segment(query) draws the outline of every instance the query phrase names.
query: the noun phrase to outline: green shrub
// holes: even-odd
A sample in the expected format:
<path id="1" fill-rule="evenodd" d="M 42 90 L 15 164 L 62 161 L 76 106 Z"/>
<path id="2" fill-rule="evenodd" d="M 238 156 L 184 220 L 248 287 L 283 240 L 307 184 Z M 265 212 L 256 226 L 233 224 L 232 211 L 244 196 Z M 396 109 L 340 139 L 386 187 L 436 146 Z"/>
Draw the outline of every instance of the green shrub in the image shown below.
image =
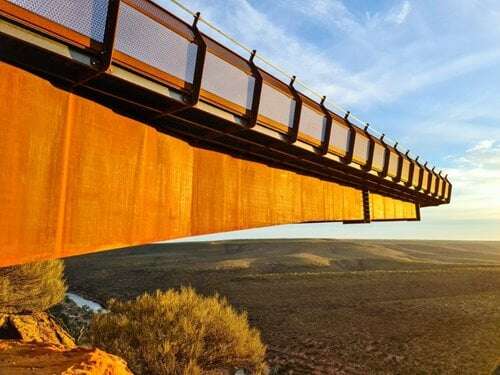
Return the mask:
<path id="1" fill-rule="evenodd" d="M 179 292 L 172 290 L 165 292 L 157 291 L 154 295 L 145 294 L 131 301 L 123 302 L 112 300 L 108 302 L 109 313 L 94 316 L 90 330 L 91 341 L 98 347 L 124 358 L 135 373 L 144 374 L 196 374 L 212 370 L 244 368 L 256 374 L 261 373 L 266 349 L 261 341 L 259 332 L 249 327 L 246 314 L 239 314 L 228 304 L 227 300 L 219 297 L 205 297 L 198 295 L 192 288 L 182 288 Z"/>
<path id="2" fill-rule="evenodd" d="M 67 289 L 63 276 L 64 272 L 64 263 L 60 260 L 46 261 L 2 268 L 0 268 L 0 312 L 7 313 L 15 313 L 39 311 L 44 311 L 63 300 Z"/>

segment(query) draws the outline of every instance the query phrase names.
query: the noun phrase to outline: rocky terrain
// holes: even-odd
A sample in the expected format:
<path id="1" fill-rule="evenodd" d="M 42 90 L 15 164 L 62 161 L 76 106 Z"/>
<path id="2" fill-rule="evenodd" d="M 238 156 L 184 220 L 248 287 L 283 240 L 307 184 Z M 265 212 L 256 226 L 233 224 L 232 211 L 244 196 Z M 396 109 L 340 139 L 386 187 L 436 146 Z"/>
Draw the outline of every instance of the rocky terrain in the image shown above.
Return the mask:
<path id="1" fill-rule="evenodd" d="M 54 319 L 45 312 L 39 312 L 28 314 L 0 314 L 0 375 L 51 375 L 55 374 L 74 375 L 122 375 L 132 374 L 124 361 L 120 358 L 97 349 L 89 347 L 80 347 L 76 345 L 73 339 L 64 329 L 60 327 Z"/>

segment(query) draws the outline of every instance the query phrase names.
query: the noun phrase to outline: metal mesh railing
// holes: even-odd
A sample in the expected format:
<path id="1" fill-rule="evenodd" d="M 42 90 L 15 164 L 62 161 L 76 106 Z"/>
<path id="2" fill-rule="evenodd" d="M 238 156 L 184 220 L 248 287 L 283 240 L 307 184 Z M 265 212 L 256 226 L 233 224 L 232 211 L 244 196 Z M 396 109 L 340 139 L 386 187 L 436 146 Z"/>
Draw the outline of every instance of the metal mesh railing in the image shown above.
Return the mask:
<path id="1" fill-rule="evenodd" d="M 108 5 L 108 0 L 46 0 L 7 0 L 18 6 L 43 17 L 58 24 L 65 26 L 69 29 L 79 33 L 99 42 L 103 41 L 104 37 Z"/>
<path id="2" fill-rule="evenodd" d="M 421 168 L 414 162 L 408 159 L 399 151 L 398 144 L 333 102 L 327 100 L 319 93 L 278 66 L 224 32 L 177 0 L 169 0 L 195 18 L 195 23 L 201 23 L 251 55 L 249 61 L 222 47 L 223 53 L 217 53 L 211 48 L 219 43 L 198 32 L 198 27 L 185 24 L 150 0 L 120 0 L 115 42 L 110 47 L 117 52 L 114 58 L 139 70 L 152 67 L 153 75 L 168 83 L 177 80 L 185 91 L 198 85 L 203 99 L 212 98 L 215 104 L 229 103 L 231 108 L 238 107 L 241 115 L 246 116 L 252 111 L 258 114 L 258 120 L 284 132 L 294 129 L 299 135 L 299 141 L 303 133 L 315 145 L 325 145 L 327 150 L 345 159 L 370 168 L 382 174 L 417 188 L 419 184 L 422 190 L 448 198 L 451 186 L 443 177 L 425 167 L 420 181 Z M 109 3 L 114 0 L 8 0 L 9 2 L 98 42 L 106 42 Z M 315 104 L 329 113 L 333 120 L 328 122 L 329 117 L 305 105 L 300 98 L 303 91 L 323 100 Z M 271 76 L 262 69 L 263 64 L 291 81 L 277 84 L 269 82 Z M 200 40 L 211 43 L 200 65 L 198 60 L 201 52 Z M 259 105 L 255 112 L 253 105 L 258 91 Z M 260 62 L 259 69 L 253 64 L 253 57 Z M 410 163 L 414 163 L 413 173 L 410 173 Z M 201 73 L 198 78 L 196 72 L 201 65 Z M 331 131 L 327 131 L 327 126 L 331 121 Z M 375 134 L 382 136 L 375 142 Z M 325 134 L 331 134 L 327 140 Z M 261 91 L 256 90 L 261 84 Z M 267 77 L 262 80 L 264 72 Z"/>

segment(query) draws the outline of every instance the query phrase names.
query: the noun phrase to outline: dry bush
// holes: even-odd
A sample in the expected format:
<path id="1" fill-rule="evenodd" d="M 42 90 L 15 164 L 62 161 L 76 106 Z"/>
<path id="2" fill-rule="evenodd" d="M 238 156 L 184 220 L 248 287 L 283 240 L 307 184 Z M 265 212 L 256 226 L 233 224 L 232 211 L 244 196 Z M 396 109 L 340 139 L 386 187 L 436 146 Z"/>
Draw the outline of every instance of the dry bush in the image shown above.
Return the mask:
<path id="1" fill-rule="evenodd" d="M 239 368 L 244 368 L 255 374 L 261 373 L 266 349 L 261 341 L 259 331 L 249 327 L 246 314 L 238 314 L 225 299 L 218 297 L 205 297 L 198 295 L 192 288 L 182 288 L 179 292 L 172 290 L 165 292 L 157 291 L 154 295 L 145 294 L 131 301 L 125 302 L 111 300 L 108 304 L 109 313 L 96 315 L 91 323 L 90 336 L 95 345 L 124 358 L 135 373 L 146 374 L 197 374 L 212 370 Z"/>
<path id="2" fill-rule="evenodd" d="M 0 312 L 7 313 L 17 313 L 39 311 L 44 311 L 63 300 L 67 289 L 63 276 L 64 272 L 64 262 L 59 260 L 46 261 L 2 268 L 0 268 Z"/>

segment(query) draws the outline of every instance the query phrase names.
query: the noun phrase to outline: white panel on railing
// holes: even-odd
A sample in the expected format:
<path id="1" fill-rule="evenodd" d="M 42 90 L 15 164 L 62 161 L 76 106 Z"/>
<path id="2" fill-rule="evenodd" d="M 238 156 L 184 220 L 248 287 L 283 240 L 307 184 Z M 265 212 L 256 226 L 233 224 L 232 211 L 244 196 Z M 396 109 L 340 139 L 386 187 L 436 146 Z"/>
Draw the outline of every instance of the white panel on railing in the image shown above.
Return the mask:
<path id="1" fill-rule="evenodd" d="M 385 162 L 385 147 L 378 143 L 374 143 L 374 151 L 372 167 L 375 170 L 381 172 L 383 169 Z"/>
<path id="2" fill-rule="evenodd" d="M 388 175 L 391 177 L 396 177 L 397 175 L 398 168 L 399 164 L 399 157 L 397 153 L 393 151 L 390 152 L 388 171 Z"/>
<path id="3" fill-rule="evenodd" d="M 442 197 L 444 189 L 444 181 L 440 176 L 438 179 L 438 188 L 437 193 L 439 197 Z"/>
<path id="4" fill-rule="evenodd" d="M 72 30 L 77 32 L 99 42 L 103 41 L 107 16 L 108 0 L 27 0 L 7 0 L 10 2 Z"/>
<path id="5" fill-rule="evenodd" d="M 255 79 L 251 76 L 211 53 L 207 52 L 205 60 L 202 83 L 202 88 L 242 107 L 251 110 Z"/>
<path id="6" fill-rule="evenodd" d="M 350 129 L 346 126 L 342 125 L 334 120 L 332 123 L 332 127 L 330 141 L 330 146 L 336 151 L 344 155 L 346 154 L 349 147 L 350 137 Z"/>
<path id="7" fill-rule="evenodd" d="M 262 92 L 259 107 L 259 114 L 284 125 L 288 127 L 292 127 L 293 123 L 295 107 L 295 100 L 267 84 L 265 82 L 262 86 Z"/>
<path id="8" fill-rule="evenodd" d="M 369 139 L 364 135 L 360 133 L 357 133 L 355 139 L 354 149 L 353 154 L 353 160 L 364 165 L 367 161 L 369 156 Z"/>
<path id="9" fill-rule="evenodd" d="M 423 171 L 422 186 L 422 190 L 426 191 L 427 193 L 428 187 L 428 183 L 429 173 L 427 169 L 424 169 Z"/>
<path id="10" fill-rule="evenodd" d="M 404 158 L 403 157 L 402 171 L 401 176 L 401 180 L 404 182 L 408 182 L 409 178 L 410 162 L 408 159 Z"/>
<path id="11" fill-rule="evenodd" d="M 197 49 L 196 44 L 191 42 L 140 12 L 122 2 L 120 8 L 117 33 L 115 44 L 115 48 L 119 51 L 159 70 L 165 72 L 186 82 L 192 83 L 196 61 Z"/>
<path id="12" fill-rule="evenodd" d="M 430 193 L 435 194 L 437 190 L 436 189 L 436 182 L 437 178 L 435 174 L 433 173 L 432 172 L 431 179 L 431 184 Z"/>
<path id="13" fill-rule="evenodd" d="M 303 133 L 310 137 L 316 139 L 320 144 L 323 139 L 326 127 L 326 117 L 322 114 L 321 114 L 305 105 L 302 106 L 299 127 L 299 132 Z"/>
<path id="14" fill-rule="evenodd" d="M 412 186 L 414 187 L 418 187 L 420 175 L 421 169 L 416 163 L 414 166 L 412 182 Z"/>

